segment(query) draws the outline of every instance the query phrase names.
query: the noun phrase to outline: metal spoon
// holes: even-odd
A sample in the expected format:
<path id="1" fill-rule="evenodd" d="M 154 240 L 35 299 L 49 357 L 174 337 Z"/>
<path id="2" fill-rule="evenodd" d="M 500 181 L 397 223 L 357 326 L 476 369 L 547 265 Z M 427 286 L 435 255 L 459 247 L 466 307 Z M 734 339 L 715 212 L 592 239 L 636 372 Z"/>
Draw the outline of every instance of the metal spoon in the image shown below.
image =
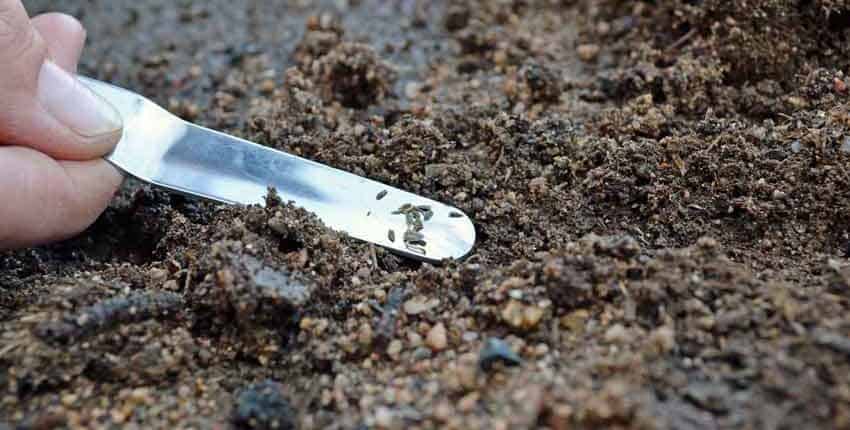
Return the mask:
<path id="1" fill-rule="evenodd" d="M 355 238 L 382 246 L 402 255 L 430 262 L 463 258 L 474 246 L 476 234 L 471 219 L 456 208 L 343 171 L 189 123 L 171 114 L 151 101 L 135 93 L 100 81 L 81 77 L 82 82 L 117 108 L 124 120 L 123 136 L 116 149 L 105 158 L 126 173 L 151 184 L 183 193 L 230 204 L 263 204 L 268 187 L 274 187 L 281 198 L 314 213 L 330 228 L 344 232 Z M 411 243 L 405 238 L 415 235 L 405 235 L 409 230 L 421 234 L 421 239 Z M 411 217 L 410 208 L 416 208 L 428 216 Z"/>

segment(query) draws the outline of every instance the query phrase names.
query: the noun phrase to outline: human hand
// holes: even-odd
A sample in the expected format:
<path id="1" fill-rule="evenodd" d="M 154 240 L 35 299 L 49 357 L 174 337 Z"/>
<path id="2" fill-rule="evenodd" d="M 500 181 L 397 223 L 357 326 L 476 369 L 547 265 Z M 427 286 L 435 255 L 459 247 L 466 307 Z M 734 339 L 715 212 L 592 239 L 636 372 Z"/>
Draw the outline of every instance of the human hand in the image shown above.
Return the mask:
<path id="1" fill-rule="evenodd" d="M 0 250 L 29 246 L 68 238 L 86 229 L 105 208 L 122 181 L 121 173 L 101 158 L 112 150 L 121 137 L 122 123 L 120 115 L 108 102 L 96 95 L 74 77 L 86 35 L 82 26 L 75 18 L 60 14 L 44 14 L 30 20 L 20 0 L 0 0 L 0 125 Z"/>

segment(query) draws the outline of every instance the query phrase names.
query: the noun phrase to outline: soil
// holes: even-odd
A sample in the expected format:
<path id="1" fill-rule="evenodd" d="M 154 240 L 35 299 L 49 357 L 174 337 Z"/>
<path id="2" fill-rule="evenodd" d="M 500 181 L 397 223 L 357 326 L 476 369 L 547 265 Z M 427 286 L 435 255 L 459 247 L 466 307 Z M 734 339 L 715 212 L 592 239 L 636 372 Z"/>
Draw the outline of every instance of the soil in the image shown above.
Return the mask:
<path id="1" fill-rule="evenodd" d="M 82 236 L 58 245 L 0 254 L 0 428 L 630 428 L 663 429 L 764 428 L 850 428 L 850 112 L 848 108 L 850 5 L 842 0 L 683 1 L 633 2 L 615 0 L 317 1 L 26 1 L 30 12 L 65 11 L 81 18 L 90 32 L 81 72 L 139 91 L 187 119 L 455 205 L 475 219 L 479 244 L 466 260 L 434 266 L 410 261 L 327 229 L 315 217 L 271 195 L 266 207 L 230 207 L 192 200 L 128 181 L 107 212 Z"/>

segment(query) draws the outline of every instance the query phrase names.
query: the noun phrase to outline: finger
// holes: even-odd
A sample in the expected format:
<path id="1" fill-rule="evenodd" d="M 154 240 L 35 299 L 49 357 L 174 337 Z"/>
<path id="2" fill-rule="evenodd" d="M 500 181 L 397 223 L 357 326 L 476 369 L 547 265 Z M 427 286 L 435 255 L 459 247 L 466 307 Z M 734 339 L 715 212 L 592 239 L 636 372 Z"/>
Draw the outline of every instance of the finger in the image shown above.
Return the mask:
<path id="1" fill-rule="evenodd" d="M 113 165 L 102 159 L 96 159 L 87 161 L 60 161 L 59 163 L 65 171 L 71 184 L 76 198 L 72 199 L 78 207 L 73 212 L 78 215 L 73 220 L 76 226 L 67 230 L 68 234 L 77 234 L 92 224 L 107 207 L 112 198 L 124 180 L 123 174 Z"/>
<path id="2" fill-rule="evenodd" d="M 103 160 L 96 160 L 81 162 L 58 162 L 39 152 L 25 147 L 6 146 L 0 148 L 0 171 L 4 172 L 3 181 L 0 181 L 0 201 L 16 203 L 0 205 L 0 249 L 10 249 L 36 245 L 64 239 L 80 233 L 92 223 L 107 205 L 122 179 L 122 175 L 113 167 Z"/>
<path id="3" fill-rule="evenodd" d="M 11 144 L 29 147 L 59 159 L 74 160 L 85 160 L 97 158 L 111 151 L 121 136 L 121 115 L 106 101 L 90 90 L 70 73 L 48 57 L 48 44 L 28 18 L 19 0 L 0 0 L 0 60 L 2 75 L 0 82 L 0 144 Z M 70 51 L 78 49 L 76 45 L 82 42 L 77 38 L 68 50 L 53 49 L 62 53 L 62 61 L 67 65 Z M 54 45 L 64 41 L 52 39 Z"/>
<path id="4" fill-rule="evenodd" d="M 34 89 L 36 81 L 35 76 L 24 72 L 28 69 L 38 68 L 39 64 L 35 55 L 28 55 L 24 58 L 20 58 L 20 67 L 6 67 L 23 54 L 38 50 L 35 31 L 30 24 L 27 13 L 20 0 L 0 0 L 0 64 L 4 65 L 4 77 L 12 78 L 19 84 Z"/>
<path id="5" fill-rule="evenodd" d="M 34 27 L 46 44 L 49 58 L 60 67 L 70 73 L 76 73 L 79 60 L 86 38 L 86 31 L 78 20 L 66 14 L 54 13 L 49 13 L 34 17 L 31 22 Z"/>

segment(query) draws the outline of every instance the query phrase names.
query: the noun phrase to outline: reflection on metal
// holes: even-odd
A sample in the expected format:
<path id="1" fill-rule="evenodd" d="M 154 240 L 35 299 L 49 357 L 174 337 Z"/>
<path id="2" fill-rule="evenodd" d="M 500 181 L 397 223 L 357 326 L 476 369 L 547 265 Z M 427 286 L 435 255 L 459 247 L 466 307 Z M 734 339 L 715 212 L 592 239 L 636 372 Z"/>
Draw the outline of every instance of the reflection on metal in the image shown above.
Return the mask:
<path id="1" fill-rule="evenodd" d="M 114 152 L 105 158 L 127 173 L 149 183 L 188 194 L 231 204 L 263 204 L 269 186 L 274 187 L 284 201 L 290 201 L 314 213 L 328 226 L 356 238 L 383 246 L 405 256 L 431 262 L 461 258 L 470 252 L 475 242 L 475 231 L 471 220 L 456 208 L 349 173 L 183 121 L 145 98 L 134 93 L 96 80 L 81 78 L 87 85 L 114 105 L 122 115 L 125 127 L 122 139 Z M 412 249 L 405 243 L 396 243 L 388 231 L 405 231 L 409 228 L 405 219 L 391 214 L 405 204 L 429 208 L 429 218 L 421 233 L 425 239 L 424 245 Z"/>

